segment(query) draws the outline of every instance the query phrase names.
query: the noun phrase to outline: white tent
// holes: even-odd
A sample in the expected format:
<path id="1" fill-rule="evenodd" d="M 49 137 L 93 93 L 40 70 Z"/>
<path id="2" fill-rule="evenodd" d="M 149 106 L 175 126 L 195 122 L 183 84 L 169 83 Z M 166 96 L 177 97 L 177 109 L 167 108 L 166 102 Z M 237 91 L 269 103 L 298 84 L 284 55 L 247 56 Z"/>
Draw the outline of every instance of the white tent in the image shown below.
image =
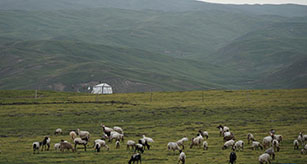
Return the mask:
<path id="1" fill-rule="evenodd" d="M 113 93 L 112 88 L 111 86 L 105 83 L 100 83 L 102 84 L 99 84 L 93 87 L 93 89 L 91 93 L 96 94 L 111 94 Z"/>

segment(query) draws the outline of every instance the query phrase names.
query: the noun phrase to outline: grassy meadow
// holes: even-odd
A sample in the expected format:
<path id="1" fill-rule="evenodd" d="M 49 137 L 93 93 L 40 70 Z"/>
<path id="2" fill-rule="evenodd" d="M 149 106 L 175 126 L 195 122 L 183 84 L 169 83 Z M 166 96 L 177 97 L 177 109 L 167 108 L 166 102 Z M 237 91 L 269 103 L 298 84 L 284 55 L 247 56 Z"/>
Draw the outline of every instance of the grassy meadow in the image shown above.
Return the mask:
<path id="1" fill-rule="evenodd" d="M 101 122 L 109 127 L 118 126 L 122 127 L 125 132 L 125 142 L 129 139 L 137 141 L 143 134 L 154 139 L 151 150 L 145 152 L 142 156 L 143 164 L 152 164 L 177 163 L 178 153 L 169 152 L 166 146 L 168 142 L 176 141 L 186 136 L 190 139 L 196 135 L 198 130 L 202 129 L 209 131 L 209 137 L 207 141 L 209 145 L 209 150 L 205 150 L 196 147 L 192 149 L 189 148 L 190 140 L 186 145 L 185 152 L 187 156 L 186 164 L 227 164 L 231 149 L 221 150 L 223 142 L 216 127 L 220 124 L 228 126 L 238 139 L 246 142 L 244 151 L 237 152 L 237 164 L 258 164 L 258 157 L 265 151 L 259 150 L 252 151 L 247 143 L 246 137 L 249 132 L 254 134 L 256 140 L 261 141 L 268 133 L 271 128 L 276 129 L 276 133 L 284 136 L 281 145 L 281 151 L 276 153 L 276 158 L 272 163 L 288 163 L 303 164 L 307 163 L 307 155 L 301 155 L 299 150 L 293 150 L 293 140 L 297 138 L 300 131 L 307 132 L 307 89 L 298 89 L 296 90 L 240 90 L 236 91 L 226 90 L 193 91 L 189 92 L 162 92 L 101 95 L 93 95 L 81 93 L 75 93 L 44 91 L 39 91 L 35 100 L 35 91 L 0 91 L 0 163 L 29 163 L 33 164 L 38 163 L 107 163 L 118 164 L 127 163 L 133 152 L 127 150 L 124 142 L 119 149 L 115 149 L 115 143 L 108 143 L 110 150 L 97 153 L 91 147 L 94 139 L 98 139 L 102 134 Z M 54 151 L 53 145 L 63 139 L 72 142 L 68 134 L 70 130 L 78 129 L 90 131 L 91 135 L 88 151 L 84 152 L 81 145 L 76 153 L 66 152 L 62 153 Z M 32 142 L 41 141 L 45 135 L 51 136 L 51 151 L 45 151 L 38 154 L 32 154 Z M 65 133 L 60 136 L 53 135 L 55 128 L 62 128 Z"/>

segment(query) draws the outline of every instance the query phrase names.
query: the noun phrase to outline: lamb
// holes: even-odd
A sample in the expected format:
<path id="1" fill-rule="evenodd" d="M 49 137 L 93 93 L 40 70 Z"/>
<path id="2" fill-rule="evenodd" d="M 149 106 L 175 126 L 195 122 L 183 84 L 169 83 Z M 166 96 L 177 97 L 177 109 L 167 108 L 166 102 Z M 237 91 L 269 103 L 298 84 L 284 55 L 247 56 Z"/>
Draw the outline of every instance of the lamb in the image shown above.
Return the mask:
<path id="1" fill-rule="evenodd" d="M 181 151 L 183 150 L 179 150 L 180 154 L 179 153 L 178 164 L 181 162 L 183 163 L 181 164 L 185 164 L 186 156 L 184 152 Z"/>
<path id="2" fill-rule="evenodd" d="M 262 143 L 264 147 L 265 148 L 271 145 L 272 139 L 273 141 L 273 136 L 267 136 L 266 138 L 265 136 Z"/>
<path id="3" fill-rule="evenodd" d="M 202 141 L 203 141 L 203 137 L 200 135 L 195 138 L 192 138 L 192 142 L 190 146 L 191 149 L 194 145 L 197 146 L 198 145 L 199 147 Z"/>
<path id="4" fill-rule="evenodd" d="M 204 150 L 208 150 L 208 145 L 207 141 L 204 141 L 203 144 L 203 148 Z"/>
<path id="5" fill-rule="evenodd" d="M 268 149 L 264 152 L 270 155 L 271 157 L 272 155 L 272 160 L 276 159 L 275 158 L 275 152 L 273 147 L 272 147 Z"/>
<path id="6" fill-rule="evenodd" d="M 96 139 L 94 143 L 94 147 L 96 147 L 96 144 L 99 143 L 100 147 L 99 148 L 102 146 L 106 148 L 108 151 L 109 149 L 109 147 L 107 146 L 105 141 L 100 139 Z"/>
<path id="7" fill-rule="evenodd" d="M 298 140 L 294 140 L 293 144 L 294 146 L 294 150 L 298 150 L 299 148 L 299 144 Z"/>
<path id="8" fill-rule="evenodd" d="M 39 154 L 40 145 L 41 147 L 42 142 L 33 142 L 32 146 L 33 150 L 33 154 L 35 154 L 36 150 Z"/>
<path id="9" fill-rule="evenodd" d="M 137 153 L 135 154 L 133 154 L 130 159 L 128 163 L 129 164 L 131 164 L 133 161 L 133 164 L 136 162 L 138 163 L 136 164 L 138 164 L 139 160 L 141 164 L 141 154 Z"/>
<path id="10" fill-rule="evenodd" d="M 279 152 L 280 149 L 278 140 L 276 139 L 275 138 L 272 142 L 272 147 L 273 147 L 275 151 Z"/>
<path id="11" fill-rule="evenodd" d="M 60 135 L 64 134 L 62 133 L 62 129 L 58 128 L 57 128 L 54 133 L 56 135 L 62 134 Z"/>
<path id="12" fill-rule="evenodd" d="M 105 126 L 106 125 L 101 124 L 102 129 L 103 127 L 103 131 L 109 138 L 110 136 L 112 131 L 115 131 L 113 129 Z"/>
<path id="13" fill-rule="evenodd" d="M 253 134 L 249 133 L 248 134 L 247 136 L 248 144 L 250 144 L 250 141 L 255 141 Z"/>
<path id="14" fill-rule="evenodd" d="M 226 141 L 223 146 L 222 149 L 223 150 L 227 149 L 228 147 L 232 147 L 235 143 L 235 141 L 233 140 L 228 140 L 230 141 Z"/>
<path id="15" fill-rule="evenodd" d="M 208 132 L 207 131 L 203 131 L 199 130 L 199 134 L 203 137 L 206 137 L 207 140 L 209 136 L 208 137 Z"/>
<path id="16" fill-rule="evenodd" d="M 123 131 L 121 127 L 115 126 L 114 125 L 113 130 L 121 134 L 123 134 Z"/>
<path id="17" fill-rule="evenodd" d="M 80 129 L 77 129 L 78 134 L 82 140 L 84 140 L 89 141 L 90 137 L 90 133 L 87 131 L 80 131 Z"/>
<path id="18" fill-rule="evenodd" d="M 258 149 L 260 147 L 261 150 L 263 150 L 263 148 L 262 144 L 259 144 L 261 143 L 257 141 L 253 141 L 252 144 L 252 150 Z"/>
<path id="19" fill-rule="evenodd" d="M 258 161 L 259 159 L 260 164 L 264 164 L 264 162 L 267 164 L 267 163 L 271 164 L 270 157 L 270 155 L 266 153 L 265 153 L 261 155 L 260 154 Z"/>
<path id="20" fill-rule="evenodd" d="M 70 149 L 73 151 L 71 152 L 75 152 L 75 150 L 73 146 L 71 146 L 73 145 L 68 142 L 64 142 L 64 140 L 61 140 L 60 145 L 60 149 L 63 153 L 65 149 L 69 150 Z"/>
<path id="21" fill-rule="evenodd" d="M 229 159 L 230 158 L 229 162 L 230 164 L 234 164 L 237 158 L 236 153 L 235 152 L 231 152 L 230 155 Z"/>
<path id="22" fill-rule="evenodd" d="M 149 151 L 150 147 L 150 145 L 148 143 L 145 139 L 141 138 L 140 140 L 139 138 L 139 142 L 138 140 L 139 144 L 142 144 L 145 149 L 145 145 Z"/>
<path id="23" fill-rule="evenodd" d="M 72 131 L 68 134 L 70 135 L 72 140 L 74 140 L 77 136 L 76 132 L 74 131 Z"/>
<path id="24" fill-rule="evenodd" d="M 138 151 L 139 152 L 144 153 L 144 148 L 142 144 L 136 144 L 135 148 L 135 152 Z"/>
<path id="25" fill-rule="evenodd" d="M 55 145 L 54 143 L 54 147 L 55 151 L 59 150 L 60 148 L 60 143 L 56 143 Z"/>
<path id="26" fill-rule="evenodd" d="M 242 150 L 243 152 L 244 148 L 244 142 L 242 140 L 238 140 L 240 141 L 237 141 L 234 145 L 232 149 L 235 150 Z"/>
<path id="27" fill-rule="evenodd" d="M 115 143 L 116 150 L 117 149 L 121 148 L 120 147 L 120 143 L 118 139 Z"/>
<path id="28" fill-rule="evenodd" d="M 45 136 L 43 140 L 44 141 L 42 141 L 40 146 L 42 147 L 41 150 L 42 152 L 44 148 L 46 152 L 46 150 L 49 151 L 51 139 L 49 137 Z"/>
<path id="29" fill-rule="evenodd" d="M 130 151 L 130 146 L 133 150 L 134 149 L 136 144 L 135 141 L 131 140 L 128 140 L 127 143 L 127 151 L 129 149 Z"/>
<path id="30" fill-rule="evenodd" d="M 86 147 L 88 142 L 87 140 L 83 140 L 80 138 L 75 138 L 74 141 L 74 148 L 77 152 L 77 145 L 83 145 L 84 146 L 84 150 L 86 151 Z"/>
<path id="31" fill-rule="evenodd" d="M 220 125 L 217 127 L 220 131 L 220 136 L 225 132 L 227 132 L 231 130 L 229 128 L 225 126 Z"/>
<path id="32" fill-rule="evenodd" d="M 169 142 L 167 145 L 169 151 L 172 150 L 173 150 L 174 153 L 176 150 L 180 151 L 181 150 L 179 146 L 176 142 Z"/>
<path id="33" fill-rule="evenodd" d="M 177 141 L 178 146 L 179 146 L 183 147 L 181 148 L 184 149 L 184 142 L 188 141 L 188 138 L 187 137 L 183 137 L 183 138 Z"/>

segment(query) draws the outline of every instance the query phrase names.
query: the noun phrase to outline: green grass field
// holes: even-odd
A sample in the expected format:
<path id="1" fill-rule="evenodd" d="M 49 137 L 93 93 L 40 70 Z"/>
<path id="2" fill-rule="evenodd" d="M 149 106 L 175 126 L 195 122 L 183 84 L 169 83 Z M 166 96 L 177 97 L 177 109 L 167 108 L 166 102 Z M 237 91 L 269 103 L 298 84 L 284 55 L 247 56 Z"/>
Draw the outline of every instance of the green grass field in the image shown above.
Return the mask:
<path id="1" fill-rule="evenodd" d="M 92 140 L 97 139 L 102 135 L 102 130 L 99 124 L 104 123 L 107 127 L 120 126 L 125 130 L 125 143 L 129 138 L 136 141 L 144 134 L 155 139 L 151 150 L 145 152 L 142 156 L 143 163 L 150 164 L 177 163 L 178 153 L 168 152 L 167 147 L 168 142 L 176 141 L 186 136 L 190 139 L 196 135 L 199 129 L 207 130 L 209 134 L 209 150 L 205 151 L 197 147 L 190 149 L 187 142 L 185 151 L 187 158 L 186 164 L 226 164 L 229 157 L 230 149 L 222 150 L 223 142 L 216 127 L 220 124 L 228 126 L 238 139 L 245 141 L 245 150 L 237 153 L 237 164 L 258 164 L 258 158 L 264 151 L 260 150 L 252 151 L 247 143 L 246 137 L 249 132 L 254 134 L 256 140 L 261 141 L 268 133 L 271 128 L 276 129 L 276 133 L 284 136 L 281 145 L 281 151 L 276 153 L 276 159 L 272 163 L 288 163 L 303 164 L 307 163 L 307 155 L 301 155 L 299 150 L 293 150 L 293 140 L 297 138 L 300 131 L 307 132 L 307 89 L 300 89 L 296 90 L 260 90 L 228 91 L 218 90 L 182 92 L 154 92 L 151 99 L 151 93 L 116 94 L 110 95 L 88 95 L 90 94 L 38 91 L 38 99 L 34 99 L 34 91 L 0 91 L 0 163 L 32 163 L 107 163 L 118 164 L 127 163 L 133 152 L 127 150 L 124 142 L 119 149 L 115 149 L 115 143 L 108 143 L 110 150 L 97 153 L 90 147 L 86 153 L 81 147 L 76 153 L 67 152 L 61 153 L 53 150 L 53 145 L 63 139 L 71 141 L 68 134 L 70 130 L 80 129 L 90 131 Z M 32 154 L 32 142 L 41 141 L 45 135 L 51 136 L 52 151 L 45 151 L 38 154 Z M 65 133 L 61 136 L 53 136 L 55 128 L 62 128 Z M 94 146 L 91 141 L 89 147 Z"/>

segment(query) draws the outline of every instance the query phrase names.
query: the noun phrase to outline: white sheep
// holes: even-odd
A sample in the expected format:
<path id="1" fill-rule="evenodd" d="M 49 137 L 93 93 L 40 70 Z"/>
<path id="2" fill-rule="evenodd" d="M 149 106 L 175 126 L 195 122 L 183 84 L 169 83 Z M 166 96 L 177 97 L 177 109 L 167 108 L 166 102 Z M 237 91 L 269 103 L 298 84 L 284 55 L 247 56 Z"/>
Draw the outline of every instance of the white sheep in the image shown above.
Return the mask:
<path id="1" fill-rule="evenodd" d="M 299 141 L 298 140 L 294 140 L 293 144 L 294 146 L 294 150 L 298 150 L 299 148 Z"/>
<path id="2" fill-rule="evenodd" d="M 121 148 L 120 147 L 120 141 L 118 139 L 115 143 L 116 150 L 117 149 Z"/>
<path id="3" fill-rule="evenodd" d="M 274 140 L 275 138 L 280 144 L 283 138 L 282 135 L 272 135 L 274 136 Z"/>
<path id="4" fill-rule="evenodd" d="M 33 142 L 32 146 L 33 150 L 33 154 L 35 154 L 36 150 L 39 154 L 40 145 L 41 147 L 41 142 Z"/>
<path id="5" fill-rule="evenodd" d="M 58 128 L 57 128 L 54 133 L 55 135 L 62 134 L 62 129 Z"/>
<path id="6" fill-rule="evenodd" d="M 60 143 L 55 143 L 54 146 L 55 151 L 60 150 Z"/>
<path id="7" fill-rule="evenodd" d="M 261 155 L 260 154 L 258 161 L 259 159 L 260 164 L 264 164 L 264 162 L 267 163 L 271 164 L 270 157 L 270 155 L 266 153 L 265 153 Z"/>
<path id="8" fill-rule="evenodd" d="M 77 135 L 75 131 L 71 131 L 69 134 L 72 140 L 74 140 L 77 136 Z"/>
<path id="9" fill-rule="evenodd" d="M 204 150 L 208 150 L 208 143 L 209 142 L 205 141 L 203 143 L 203 148 Z"/>
<path id="10" fill-rule="evenodd" d="M 80 129 L 77 129 L 79 137 L 83 140 L 89 141 L 90 137 L 90 133 L 87 131 L 80 131 Z"/>
<path id="11" fill-rule="evenodd" d="M 232 147 L 235 143 L 235 141 L 233 140 L 228 140 L 230 141 L 226 141 L 223 146 L 222 149 L 223 150 L 227 149 L 228 147 Z"/>
<path id="12" fill-rule="evenodd" d="M 121 127 L 115 126 L 114 125 L 113 130 L 121 134 L 123 134 L 124 133 Z"/>
<path id="13" fill-rule="evenodd" d="M 250 133 L 249 132 L 247 136 L 248 144 L 250 144 L 250 141 L 255 141 L 254 136 L 254 135 Z"/>
<path id="14" fill-rule="evenodd" d="M 182 162 L 182 164 L 185 164 L 186 158 L 186 156 L 184 152 L 183 153 L 181 149 L 179 152 L 180 152 L 178 159 L 178 163 Z"/>
<path id="15" fill-rule="evenodd" d="M 273 161 L 275 158 L 275 152 L 273 147 L 271 147 L 269 148 L 264 152 L 270 155 L 271 156 L 272 156 Z"/>
<path id="16" fill-rule="evenodd" d="M 273 147 L 275 151 L 279 152 L 280 148 L 279 145 L 279 141 L 276 139 L 275 138 L 272 142 L 272 147 Z"/>
<path id="17" fill-rule="evenodd" d="M 127 143 L 127 151 L 129 149 L 130 151 L 130 146 L 133 150 L 135 148 L 136 142 L 132 140 L 128 140 Z"/>
<path id="18" fill-rule="evenodd" d="M 183 137 L 183 138 L 177 141 L 178 146 L 179 146 L 183 147 L 181 148 L 184 149 L 184 142 L 188 141 L 188 138 L 187 137 Z"/>
<path id="19" fill-rule="evenodd" d="M 124 139 L 124 135 L 119 133 L 115 131 L 112 131 L 110 134 L 109 141 L 112 141 L 113 139 L 117 140 L 121 141 L 119 140 L 123 141 Z"/>
<path id="20" fill-rule="evenodd" d="M 106 148 L 108 151 L 109 149 L 109 148 L 104 140 L 98 139 L 97 138 L 94 142 L 94 146 L 95 148 L 97 143 L 99 143 L 100 147 L 99 145 L 99 148 L 102 146 Z"/>
<path id="21" fill-rule="evenodd" d="M 144 146 L 143 145 L 138 143 L 137 145 L 136 143 L 135 149 L 135 153 L 137 151 L 143 153 L 144 153 Z"/>
<path id="22" fill-rule="evenodd" d="M 199 134 L 203 136 L 201 137 L 206 137 L 207 140 L 209 136 L 207 131 L 203 131 L 199 130 Z"/>
<path id="23" fill-rule="evenodd" d="M 236 142 L 233 147 L 233 150 L 244 150 L 244 142 L 241 140 L 240 140 Z"/>
<path id="24" fill-rule="evenodd" d="M 149 137 L 146 137 L 144 134 L 143 136 L 143 140 L 144 138 L 147 142 L 152 143 L 155 141 L 151 138 Z"/>
<path id="25" fill-rule="evenodd" d="M 200 146 L 203 140 L 203 137 L 200 135 L 195 138 L 192 138 L 192 142 L 190 146 L 191 149 L 194 145 L 196 146 Z"/>
<path id="26" fill-rule="evenodd" d="M 181 150 L 179 146 L 176 142 L 169 142 L 167 145 L 169 151 L 172 150 L 173 150 L 174 153 L 177 149 L 178 151 Z"/>
<path id="27" fill-rule="evenodd" d="M 306 154 L 307 150 L 307 143 L 303 148 L 302 150 L 301 148 L 301 154 Z"/>
<path id="28" fill-rule="evenodd" d="M 266 136 L 268 137 L 264 137 L 263 140 L 262 145 L 263 143 L 264 148 L 269 147 L 270 146 L 273 139 L 273 137 L 271 136 Z"/>
<path id="29" fill-rule="evenodd" d="M 298 141 L 301 142 L 302 145 L 306 144 L 305 143 L 306 140 L 307 142 L 307 135 L 303 135 L 303 134 L 304 133 L 300 132 L 298 137 Z"/>
<path id="30" fill-rule="evenodd" d="M 252 144 L 252 150 L 255 150 L 259 148 L 259 146 L 262 151 L 263 149 L 262 143 L 261 145 L 260 142 L 257 141 L 253 141 Z"/>
<path id="31" fill-rule="evenodd" d="M 84 146 L 84 150 L 86 151 L 86 147 L 88 142 L 87 140 L 83 140 L 80 138 L 75 138 L 74 141 L 75 148 L 74 146 L 74 148 L 77 152 L 77 145 L 83 145 Z"/>
<path id="32" fill-rule="evenodd" d="M 115 131 L 111 128 L 107 127 L 103 124 L 101 124 L 102 129 L 103 127 L 103 131 L 109 138 L 110 136 L 112 131 Z"/>

